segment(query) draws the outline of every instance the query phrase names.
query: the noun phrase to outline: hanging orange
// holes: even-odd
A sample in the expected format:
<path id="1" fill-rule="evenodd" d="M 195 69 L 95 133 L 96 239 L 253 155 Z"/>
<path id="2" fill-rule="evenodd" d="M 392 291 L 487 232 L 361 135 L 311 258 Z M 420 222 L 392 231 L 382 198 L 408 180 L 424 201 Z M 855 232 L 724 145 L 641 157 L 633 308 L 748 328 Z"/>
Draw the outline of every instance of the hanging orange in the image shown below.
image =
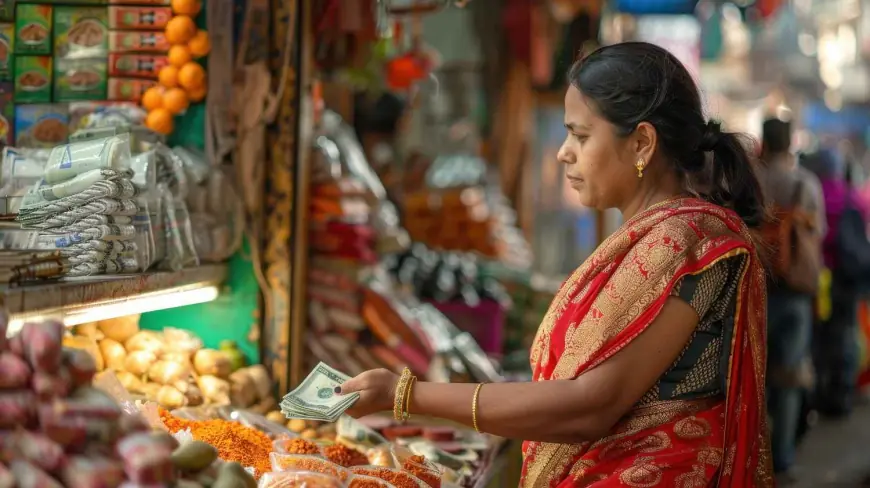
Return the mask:
<path id="1" fill-rule="evenodd" d="M 158 79 L 161 85 L 167 88 L 172 88 L 178 86 L 179 78 L 179 68 L 169 65 L 162 68 L 158 74 Z"/>
<path id="2" fill-rule="evenodd" d="M 206 56 L 211 50 L 210 38 L 207 31 L 203 30 L 199 30 L 193 38 L 189 41 L 188 46 L 190 52 L 194 57 L 199 58 Z"/>
<path id="3" fill-rule="evenodd" d="M 173 11 L 176 15 L 186 15 L 194 17 L 201 11 L 202 5 L 200 0 L 172 0 L 171 4 Z"/>
<path id="4" fill-rule="evenodd" d="M 178 83 L 184 88 L 188 90 L 194 90 L 203 87 L 205 83 L 206 74 L 202 66 L 195 62 L 188 62 L 178 71 Z"/>
<path id="5" fill-rule="evenodd" d="M 184 44 L 191 40 L 197 32 L 197 28 L 192 18 L 185 15 L 178 15 L 170 19 L 165 28 L 165 34 L 168 41 L 171 45 L 180 44 Z"/>
<path id="6" fill-rule="evenodd" d="M 165 91 L 162 101 L 164 107 L 171 113 L 175 115 L 183 113 L 189 106 L 189 98 L 187 93 L 182 88 L 172 88 Z"/>
<path id="7" fill-rule="evenodd" d="M 150 88 L 143 93 L 141 100 L 141 106 L 147 110 L 145 111 L 150 111 L 163 107 L 163 97 L 162 88 L 154 86 Z"/>
<path id="8" fill-rule="evenodd" d="M 164 135 L 168 135 L 172 133 L 174 129 L 174 122 L 172 113 L 165 108 L 159 108 L 149 112 L 145 120 L 145 126 L 156 132 Z"/>
<path id="9" fill-rule="evenodd" d="M 200 102 L 204 100 L 207 94 L 207 89 L 204 84 L 202 87 L 188 91 L 187 94 L 191 102 L 196 102 L 194 103 Z"/>
<path id="10" fill-rule="evenodd" d="M 170 64 L 178 68 L 182 67 L 183 65 L 192 60 L 192 56 L 190 48 L 186 45 L 180 44 L 171 47 L 168 53 L 168 59 Z"/>

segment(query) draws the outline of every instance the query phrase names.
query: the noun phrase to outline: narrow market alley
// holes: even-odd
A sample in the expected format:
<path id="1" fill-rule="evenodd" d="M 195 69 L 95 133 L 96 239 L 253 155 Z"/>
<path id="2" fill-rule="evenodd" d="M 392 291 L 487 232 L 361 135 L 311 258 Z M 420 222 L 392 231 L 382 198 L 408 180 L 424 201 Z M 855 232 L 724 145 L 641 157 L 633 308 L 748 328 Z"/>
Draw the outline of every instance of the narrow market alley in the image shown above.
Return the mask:
<path id="1" fill-rule="evenodd" d="M 856 409 L 854 413 L 847 421 L 821 421 L 808 435 L 798 452 L 797 473 L 800 480 L 795 488 L 817 488 L 822 487 L 855 488 L 869 486 L 861 482 L 870 475 L 870 454 L 866 447 L 870 441 L 870 405 L 864 404 Z"/>

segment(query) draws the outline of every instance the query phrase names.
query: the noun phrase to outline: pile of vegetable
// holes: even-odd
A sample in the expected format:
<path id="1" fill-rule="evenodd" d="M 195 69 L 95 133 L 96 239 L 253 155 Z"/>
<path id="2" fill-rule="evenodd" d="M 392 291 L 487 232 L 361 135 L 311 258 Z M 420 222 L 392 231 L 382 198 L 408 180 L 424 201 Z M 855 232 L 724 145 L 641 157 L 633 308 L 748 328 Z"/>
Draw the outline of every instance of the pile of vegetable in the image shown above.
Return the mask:
<path id="1" fill-rule="evenodd" d="M 247 408 L 259 413 L 266 413 L 277 407 L 272 391 L 272 381 L 263 365 L 244 367 L 244 358 L 233 343 L 222 344 L 221 350 L 204 348 L 201 340 L 188 331 L 170 328 L 159 331 L 139 330 L 139 317 L 135 315 L 77 326 L 73 335 L 64 338 L 65 346 L 86 350 L 95 360 L 98 371 L 112 370 L 126 389 L 133 394 L 158 403 L 167 409 L 214 404 Z"/>
<path id="2" fill-rule="evenodd" d="M 27 323 L 19 334 L 7 340 L 7 316 L 0 313 L 0 487 L 51 488 L 66 486 L 76 488 L 134 486 L 173 486 L 193 488 L 209 486 L 254 487 L 255 480 L 238 465 L 217 461 L 217 450 L 208 444 L 192 442 L 181 446 L 167 433 L 153 433 L 145 421 L 136 413 L 125 413 L 113 398 L 90 384 L 98 368 L 93 358 L 82 350 L 62 347 L 64 327 L 59 322 Z"/>

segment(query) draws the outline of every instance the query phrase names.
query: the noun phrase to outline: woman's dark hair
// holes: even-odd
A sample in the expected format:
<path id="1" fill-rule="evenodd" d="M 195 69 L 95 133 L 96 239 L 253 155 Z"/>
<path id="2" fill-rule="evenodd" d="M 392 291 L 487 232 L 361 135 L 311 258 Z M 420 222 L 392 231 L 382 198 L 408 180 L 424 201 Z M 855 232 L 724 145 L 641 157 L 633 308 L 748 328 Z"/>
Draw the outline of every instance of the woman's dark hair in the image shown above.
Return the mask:
<path id="1" fill-rule="evenodd" d="M 719 122 L 705 120 L 698 88 L 686 68 L 667 50 L 652 44 L 641 42 L 628 42 L 600 48 L 574 64 L 569 72 L 568 79 L 593 105 L 602 116 L 616 127 L 620 135 L 627 136 L 642 122 L 648 122 L 657 129 L 660 150 L 671 159 L 682 176 L 689 191 L 711 202 L 733 210 L 751 227 L 761 225 L 765 215 L 765 206 L 761 187 L 753 169 L 753 163 L 747 148 L 752 140 L 738 133 L 721 132 Z"/>

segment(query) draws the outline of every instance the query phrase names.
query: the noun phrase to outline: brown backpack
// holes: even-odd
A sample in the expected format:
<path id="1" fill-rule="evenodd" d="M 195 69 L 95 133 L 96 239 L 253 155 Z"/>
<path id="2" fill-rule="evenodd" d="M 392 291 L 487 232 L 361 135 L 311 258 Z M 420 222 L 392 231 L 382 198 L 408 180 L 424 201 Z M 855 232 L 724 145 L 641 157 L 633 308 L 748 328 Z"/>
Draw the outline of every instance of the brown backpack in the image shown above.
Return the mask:
<path id="1" fill-rule="evenodd" d="M 774 211 L 773 219 L 764 224 L 761 230 L 764 241 L 770 248 L 772 273 L 777 280 L 797 292 L 814 295 L 818 290 L 820 274 L 823 266 L 822 257 L 822 238 L 818 230 L 815 214 L 806 211 L 800 203 L 803 185 L 803 181 L 798 181 L 790 208 L 777 207 Z"/>

